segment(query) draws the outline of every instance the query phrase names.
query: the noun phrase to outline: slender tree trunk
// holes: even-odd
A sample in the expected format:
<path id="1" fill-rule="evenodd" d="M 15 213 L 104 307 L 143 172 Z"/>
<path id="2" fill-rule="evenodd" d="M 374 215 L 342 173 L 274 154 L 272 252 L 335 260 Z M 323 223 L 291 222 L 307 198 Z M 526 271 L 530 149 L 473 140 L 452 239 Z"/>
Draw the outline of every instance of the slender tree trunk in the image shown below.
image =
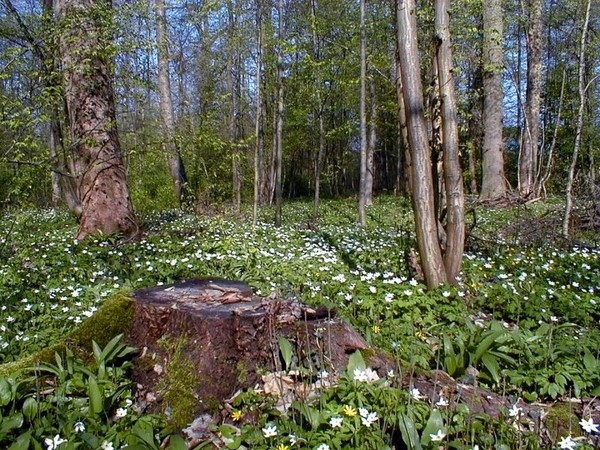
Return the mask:
<path id="1" fill-rule="evenodd" d="M 542 68 L 542 0 L 530 0 L 530 20 L 527 43 L 527 83 L 525 107 L 525 124 L 519 169 L 519 190 L 522 196 L 528 196 L 535 192 L 538 154 L 539 126 Z"/>
<path id="2" fill-rule="evenodd" d="M 554 155 L 554 151 L 556 146 L 562 113 L 566 81 L 566 70 L 563 70 L 560 95 L 558 109 L 551 143 L 549 149 L 544 173 L 539 181 L 537 189 L 537 196 L 541 196 L 543 191 L 545 196 L 546 187 L 544 186 L 550 177 Z"/>
<path id="3" fill-rule="evenodd" d="M 263 183 L 264 149 L 263 112 L 262 86 L 263 80 L 262 72 L 263 70 L 263 36 L 262 13 L 262 0 L 257 0 L 256 18 L 257 40 L 256 87 L 256 92 L 255 143 L 254 170 L 254 192 L 253 215 L 253 225 L 255 226 L 257 222 L 258 211 L 258 207 L 262 202 L 261 188 Z"/>
<path id="4" fill-rule="evenodd" d="M 571 164 L 569 169 L 566 193 L 566 201 L 565 212 L 563 220 L 563 237 L 569 238 L 569 226 L 573 204 L 573 194 L 572 194 L 578 155 L 581 144 L 584 121 L 584 114 L 586 95 L 585 77 L 586 67 L 586 54 L 587 36 L 590 16 L 591 4 L 591 0 L 587 0 L 587 4 L 581 37 L 579 54 L 578 87 L 580 100 L 576 122 L 576 129 L 575 140 Z"/>
<path id="5" fill-rule="evenodd" d="M 483 56 L 484 78 L 483 82 L 484 98 L 483 120 L 484 124 L 484 129 L 482 159 L 482 182 L 480 196 L 480 200 L 492 200 L 504 196 L 506 192 L 506 182 L 504 174 L 503 141 L 502 137 L 503 125 L 503 93 L 502 80 L 503 52 L 502 48 L 503 26 L 501 0 L 486 0 L 483 4 L 483 17 L 484 35 Z"/>
<path id="6" fill-rule="evenodd" d="M 280 227 L 282 219 L 282 198 L 283 194 L 282 177 L 283 130 L 284 96 L 283 77 L 284 73 L 283 60 L 283 0 L 278 0 L 277 6 L 278 20 L 278 25 L 277 34 L 278 38 L 277 55 L 277 100 L 276 123 L 276 140 L 274 164 L 275 172 L 275 204 L 276 208 L 275 219 L 275 225 Z"/>
<path id="7" fill-rule="evenodd" d="M 403 90 L 403 100 L 405 104 L 407 116 L 408 136 L 412 158 L 413 188 L 413 200 L 417 240 L 421 262 L 426 282 L 429 288 L 434 288 L 448 281 L 441 250 L 438 242 L 437 223 L 435 217 L 433 183 L 431 172 L 431 161 L 427 125 L 424 113 L 422 87 L 418 54 L 416 18 L 414 0 L 398 0 L 396 10 L 397 24 L 398 54 Z"/>
<path id="8" fill-rule="evenodd" d="M 398 185 L 398 190 L 412 198 L 413 187 L 412 174 L 412 166 L 407 129 L 406 107 L 403 98 L 403 87 L 402 83 L 399 53 L 399 39 L 395 39 L 395 63 L 396 85 L 396 91 L 398 102 L 398 116 L 399 120 L 398 127 L 398 155 L 397 159 Z M 394 0 L 392 16 L 397 17 L 398 0 Z M 394 28 L 396 36 L 400 32 L 398 28 L 398 21 L 394 19 Z"/>
<path id="9" fill-rule="evenodd" d="M 464 198 L 462 173 L 460 165 L 457 117 L 457 105 L 452 68 L 452 55 L 449 24 L 449 14 L 450 0 L 435 0 L 435 25 L 437 41 L 437 55 L 439 88 L 441 101 L 442 135 L 442 143 L 447 213 L 446 245 L 444 260 L 448 281 L 455 283 L 460 270 L 464 247 L 465 232 L 464 215 Z"/>
<path id="10" fill-rule="evenodd" d="M 377 125 L 378 103 L 375 82 L 372 76 L 369 80 L 369 89 L 371 104 L 370 112 L 369 129 L 367 149 L 365 194 L 366 196 L 366 206 L 372 205 L 373 201 L 374 173 L 374 156 L 377 143 Z"/>
<path id="11" fill-rule="evenodd" d="M 316 74 L 316 82 L 315 91 L 317 106 L 318 135 L 319 145 L 315 167 L 315 186 L 314 199 L 313 222 L 317 222 L 320 197 L 321 174 L 325 155 L 325 136 L 323 110 L 323 103 L 321 93 L 322 83 L 319 64 L 321 59 L 319 41 L 317 30 L 316 15 L 316 0 L 311 0 L 311 21 L 313 45 L 313 56 L 315 60 L 316 66 L 315 70 Z"/>
<path id="12" fill-rule="evenodd" d="M 82 206 L 82 211 L 77 239 L 82 239 L 93 233 L 111 234 L 122 233 L 127 237 L 139 232 L 128 190 L 126 172 L 115 123 L 115 107 L 109 65 L 108 44 L 105 20 L 112 10 L 108 1 L 80 0 L 57 0 L 58 17 L 63 21 L 64 29 L 60 44 L 65 87 L 65 95 L 71 136 L 76 155 L 75 169 L 79 179 L 78 188 Z"/>
<path id="13" fill-rule="evenodd" d="M 366 109 L 366 78 L 367 74 L 366 65 L 366 40 L 365 17 L 365 7 L 366 0 L 360 0 L 360 114 L 360 174 L 359 197 L 359 222 L 362 227 L 366 226 L 366 214 L 367 196 L 366 192 L 367 186 L 367 132 Z"/>
<path id="14" fill-rule="evenodd" d="M 158 79 L 159 103 L 163 141 L 163 146 L 166 156 L 170 174 L 174 184 L 175 194 L 180 207 L 184 208 L 191 206 L 191 200 L 187 183 L 187 177 L 183 161 L 179 150 L 175 141 L 174 120 L 169 69 L 170 58 L 169 53 L 167 24 L 165 0 L 155 0 L 156 20 L 156 28 L 158 47 Z"/>
<path id="15" fill-rule="evenodd" d="M 228 27 L 229 51 L 227 77 L 231 102 L 231 106 L 229 118 L 229 139 L 231 148 L 233 196 L 234 210 L 239 213 L 241 206 L 241 192 L 242 184 L 240 142 L 242 136 L 240 123 L 241 119 L 240 102 L 241 92 L 241 77 L 239 45 L 237 38 L 237 2 L 227 2 L 228 8 Z"/>

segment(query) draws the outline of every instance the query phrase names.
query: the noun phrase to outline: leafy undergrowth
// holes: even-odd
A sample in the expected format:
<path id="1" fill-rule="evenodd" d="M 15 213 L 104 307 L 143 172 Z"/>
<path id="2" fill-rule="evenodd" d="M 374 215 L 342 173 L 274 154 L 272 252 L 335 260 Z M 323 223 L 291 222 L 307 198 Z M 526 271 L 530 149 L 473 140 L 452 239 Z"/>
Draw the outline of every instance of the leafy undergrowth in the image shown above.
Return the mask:
<path id="1" fill-rule="evenodd" d="M 549 401 L 568 397 L 589 398 L 600 394 L 599 330 L 600 308 L 600 249 L 588 246 L 566 249 L 525 244 L 516 237 L 514 228 L 500 233 L 498 223 L 515 223 L 519 217 L 551 213 L 557 205 L 527 209 L 476 212 L 477 222 L 464 260 L 460 283 L 431 291 L 410 276 L 404 261 L 404 250 L 415 245 L 410 210 L 402 200 L 383 196 L 369 210 L 369 226 L 364 230 L 356 224 L 355 203 L 349 200 L 323 201 L 319 225 L 310 223 L 311 203 L 290 203 L 284 210 L 285 225 L 278 229 L 270 224 L 272 211 L 265 207 L 260 225 L 252 228 L 250 220 L 226 216 L 206 218 L 175 212 L 157 213 L 143 218 L 147 233 L 142 241 L 119 246 L 115 239 L 100 237 L 80 243 L 73 240 L 75 225 L 67 213 L 52 210 L 5 213 L 0 222 L 0 363 L 14 361 L 51 345 L 93 315 L 107 298 L 115 293 L 188 278 L 210 276 L 245 280 L 265 295 L 273 291 L 312 304 L 333 304 L 370 342 L 418 368 L 442 368 L 459 380 L 478 382 L 503 394 L 532 401 Z M 339 387 L 323 395 L 319 415 L 307 426 L 306 411 L 299 413 L 300 422 L 279 419 L 268 412 L 247 431 L 248 442 L 239 433 L 229 445 L 249 445 L 253 448 L 383 448 L 395 439 L 380 418 L 365 426 L 362 414 L 344 416 L 344 406 L 390 415 L 378 402 L 406 403 L 407 393 L 392 383 L 368 384 L 369 393 L 350 399 L 348 392 L 358 389 L 355 380 L 342 378 Z M 480 430 L 464 414 L 444 412 L 439 422 L 436 409 L 423 404 L 414 411 L 413 429 L 420 437 L 431 421 L 442 425 L 435 431 L 446 435 L 438 441 L 425 437 L 422 448 L 473 448 L 474 444 L 487 449 L 503 443 L 510 448 L 556 447 L 566 435 L 530 440 L 514 436 L 513 427 L 497 425 L 493 443 L 465 437 L 481 434 L 492 422 L 484 421 Z M 573 445 L 591 448 L 591 435 L 577 426 L 566 432 L 582 438 Z M 360 447 L 340 437 L 365 431 L 367 437 Z M 404 437 L 411 433 L 405 419 L 396 429 Z M 300 439 L 284 438 L 281 429 L 286 429 Z M 313 433 L 311 440 L 301 434 L 303 428 Z M 261 429 L 275 426 L 276 436 Z M 314 433 L 324 433 L 317 444 Z M 342 418 L 344 427 L 335 425 Z"/>

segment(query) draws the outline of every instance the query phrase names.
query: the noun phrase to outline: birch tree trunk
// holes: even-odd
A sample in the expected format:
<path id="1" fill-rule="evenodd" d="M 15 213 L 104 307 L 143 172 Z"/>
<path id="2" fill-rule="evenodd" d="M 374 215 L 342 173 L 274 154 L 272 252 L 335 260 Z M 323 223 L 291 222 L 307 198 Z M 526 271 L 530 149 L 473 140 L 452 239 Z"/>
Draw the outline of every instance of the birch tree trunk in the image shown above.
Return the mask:
<path id="1" fill-rule="evenodd" d="M 438 240 L 437 225 L 434 208 L 434 197 L 429 140 L 427 126 L 424 113 L 423 94 L 418 53 L 416 20 L 414 0 L 398 0 L 396 7 L 398 50 L 398 56 L 401 73 L 403 100 L 405 104 L 407 123 L 407 131 L 412 160 L 413 202 L 416 232 L 418 248 L 426 283 L 429 288 L 434 288 L 448 281 L 442 254 Z"/>
<path id="2" fill-rule="evenodd" d="M 575 140 L 571 164 L 569 168 L 566 192 L 566 200 L 565 213 L 563 219 L 563 237 L 569 238 L 569 228 L 571 214 L 573 206 L 573 197 L 572 193 L 574 181 L 578 155 L 581 144 L 584 121 L 584 114 L 586 95 L 585 77 L 586 73 L 586 54 L 587 36 L 590 17 L 591 4 L 591 0 L 588 0 L 587 3 L 580 43 L 579 57 L 578 84 L 579 97 L 580 101 L 576 121 L 576 127 Z"/>
<path id="3" fill-rule="evenodd" d="M 506 182 L 504 172 L 503 143 L 502 135 L 503 127 L 503 96 L 502 78 L 503 56 L 502 43 L 503 37 L 502 0 L 486 0 L 483 4 L 483 25 L 484 29 L 483 60 L 484 73 L 483 86 L 484 96 L 483 119 L 484 124 L 483 137 L 482 166 L 482 181 L 480 195 L 480 200 L 492 200 L 504 196 L 506 192 Z"/>
<path id="4" fill-rule="evenodd" d="M 452 54 L 449 23 L 449 14 L 450 0 L 435 0 L 435 23 L 437 47 L 436 57 L 438 66 L 438 80 L 441 103 L 442 135 L 442 143 L 447 216 L 446 236 L 447 240 L 444 258 L 446 273 L 449 282 L 455 283 L 460 270 L 464 247 L 465 232 L 464 215 L 464 202 L 463 179 L 460 164 L 457 116 L 457 105 L 452 68 Z"/>
<path id="5" fill-rule="evenodd" d="M 163 147 L 166 157 L 170 174 L 174 184 L 175 194 L 180 207 L 190 207 L 192 202 L 187 183 L 187 178 L 184 164 L 175 140 L 173 105 L 172 101 L 169 68 L 170 57 L 169 52 L 167 24 L 165 0 L 155 0 L 157 42 L 158 46 L 158 81 L 159 103 L 163 141 Z"/>
<path id="6" fill-rule="evenodd" d="M 139 231 L 129 194 L 125 167 L 116 128 L 114 98 L 109 60 L 110 56 L 107 52 L 110 42 L 106 28 L 112 17 L 112 9 L 109 1 L 93 0 L 58 0 L 56 5 L 58 16 L 63 23 L 64 31 L 61 37 L 60 48 L 64 80 L 65 99 L 72 142 L 75 150 L 75 172 L 78 176 L 78 188 L 82 209 L 77 239 L 82 239 L 93 233 L 111 234 L 119 232 L 129 238 Z"/>
<path id="7" fill-rule="evenodd" d="M 519 161 L 519 192 L 526 197 L 535 192 L 538 161 L 539 124 L 542 68 L 542 0 L 530 0 L 530 20 L 527 43 L 527 82 L 525 108 L 525 125 L 521 153 Z"/>

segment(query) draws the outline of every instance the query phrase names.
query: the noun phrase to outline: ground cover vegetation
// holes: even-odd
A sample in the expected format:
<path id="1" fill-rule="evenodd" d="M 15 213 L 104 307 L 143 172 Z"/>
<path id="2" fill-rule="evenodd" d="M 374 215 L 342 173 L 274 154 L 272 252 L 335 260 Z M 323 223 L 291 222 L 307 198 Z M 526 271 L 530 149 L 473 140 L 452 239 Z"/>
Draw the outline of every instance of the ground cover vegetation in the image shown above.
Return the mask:
<path id="1" fill-rule="evenodd" d="M 591 244 L 567 248 L 528 246 L 511 236 L 501 237 L 496 226 L 503 218 L 546 213 L 554 204 L 500 211 L 478 211 L 477 246 L 466 252 L 458 284 L 427 291 L 423 283 L 411 277 L 402 250 L 415 245 L 410 208 L 396 197 L 379 197 L 369 211 L 369 227 L 356 224 L 354 200 L 324 201 L 319 228 L 304 226 L 313 206 L 306 202 L 291 202 L 285 209 L 286 222 L 279 229 L 269 224 L 272 211 L 266 207 L 258 224 L 226 214 L 210 218 L 174 211 L 144 215 L 145 234 L 140 241 L 117 246 L 116 238 L 99 236 L 83 241 L 74 241 L 75 224 L 66 212 L 54 209 L 5 212 L 2 218 L 0 292 L 4 300 L 0 310 L 0 357 L 6 364 L 49 346 L 96 314 L 103 303 L 117 293 L 192 277 L 209 275 L 248 281 L 263 296 L 273 292 L 312 304 L 332 305 L 371 342 L 415 370 L 440 368 L 465 383 L 478 383 L 507 397 L 516 405 L 501 420 L 472 416 L 464 406 L 450 408 L 442 393 L 433 401 L 424 402 L 420 392 L 398 385 L 398 374 L 376 375 L 359 355 L 352 358 L 346 373 L 330 374 L 311 369 L 327 383 L 316 399 L 297 401 L 285 415 L 275 407 L 277 402 L 258 388 L 239 395 L 230 406 L 230 417 L 215 435 L 226 448 L 350 448 L 381 449 L 401 441 L 411 448 L 594 448 L 598 443 L 598 429 L 584 404 L 577 416 L 571 409 L 554 429 L 520 429 L 519 401 L 550 402 L 568 398 L 589 399 L 600 394 L 599 329 L 600 251 Z M 116 340 L 107 340 L 81 355 L 62 350 L 45 365 L 0 377 L 0 443 L 18 448 L 117 448 L 125 444 L 135 448 L 156 448 L 171 431 L 165 418 L 146 416 L 132 405 L 127 373 L 130 350 Z M 288 370 L 298 369 L 284 344 L 280 350 Z M 182 442 L 172 436 L 173 449 Z"/>

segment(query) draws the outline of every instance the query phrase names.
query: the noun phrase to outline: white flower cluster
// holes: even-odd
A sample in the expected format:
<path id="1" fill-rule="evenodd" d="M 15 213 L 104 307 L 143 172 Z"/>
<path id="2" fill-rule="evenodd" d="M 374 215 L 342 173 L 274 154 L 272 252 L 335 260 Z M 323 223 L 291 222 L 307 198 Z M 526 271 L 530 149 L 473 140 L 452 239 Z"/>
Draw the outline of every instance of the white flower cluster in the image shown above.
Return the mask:
<path id="1" fill-rule="evenodd" d="M 359 414 L 361 418 L 361 421 L 364 426 L 369 427 L 375 422 L 379 419 L 376 412 L 370 412 L 365 408 L 359 408 Z"/>
<path id="2" fill-rule="evenodd" d="M 379 380 L 379 376 L 378 376 L 377 372 L 370 368 L 367 368 L 363 370 L 356 368 L 353 372 L 353 378 L 357 381 L 361 382 L 372 383 Z"/>

